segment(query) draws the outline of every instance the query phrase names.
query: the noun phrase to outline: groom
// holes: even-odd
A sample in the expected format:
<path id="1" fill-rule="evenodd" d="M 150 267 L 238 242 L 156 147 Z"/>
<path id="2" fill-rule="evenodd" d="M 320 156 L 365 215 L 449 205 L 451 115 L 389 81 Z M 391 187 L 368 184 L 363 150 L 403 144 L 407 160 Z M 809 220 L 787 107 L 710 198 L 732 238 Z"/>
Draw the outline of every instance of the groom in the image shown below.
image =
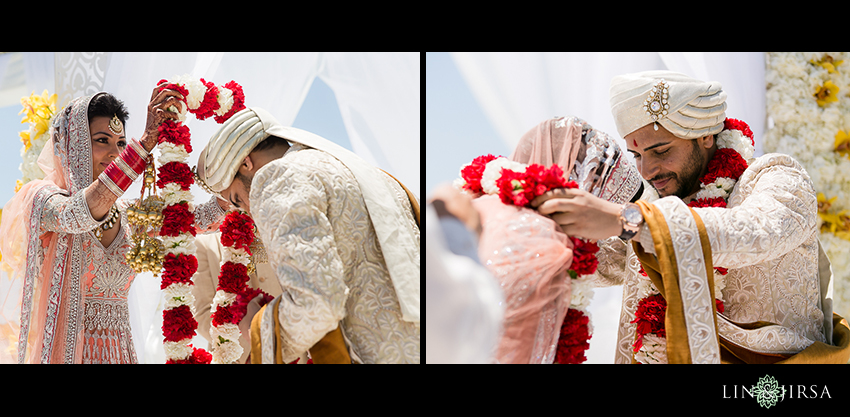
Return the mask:
<path id="1" fill-rule="evenodd" d="M 830 264 L 818 241 L 817 200 L 815 190 L 804 168 L 788 155 L 770 154 L 752 159 L 752 138 L 732 131 L 742 129 L 742 123 L 726 118 L 726 94 L 719 83 L 703 81 L 668 71 L 651 71 L 614 77 L 611 84 L 610 101 L 618 132 L 624 138 L 641 174 L 658 195 L 631 205 L 615 205 L 578 190 L 568 190 L 533 201 L 540 213 L 551 216 L 568 234 L 601 240 L 599 282 L 625 285 L 615 363 L 649 360 L 672 363 L 845 363 L 850 357 L 850 331 L 845 320 L 832 312 Z M 666 301 L 666 351 L 646 349 L 636 339 L 638 305 L 651 292 L 659 292 Z"/>
<path id="2" fill-rule="evenodd" d="M 389 175 L 367 164 L 353 153 L 312 133 L 280 125 L 265 109 L 249 108 L 236 114 L 219 128 L 199 157 L 197 175 L 202 185 L 253 217 L 283 292 L 255 316 L 253 339 L 259 339 L 264 363 L 274 361 L 276 349 L 282 363 L 289 363 L 339 326 L 352 361 L 356 363 L 420 363 L 418 200 Z"/>

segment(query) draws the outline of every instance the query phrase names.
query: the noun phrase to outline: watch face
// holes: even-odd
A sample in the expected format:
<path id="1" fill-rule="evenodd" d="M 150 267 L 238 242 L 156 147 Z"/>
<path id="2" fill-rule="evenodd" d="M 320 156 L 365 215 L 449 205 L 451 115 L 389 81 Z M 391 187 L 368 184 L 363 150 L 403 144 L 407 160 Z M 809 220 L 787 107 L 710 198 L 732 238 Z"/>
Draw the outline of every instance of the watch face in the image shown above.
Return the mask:
<path id="1" fill-rule="evenodd" d="M 642 215 L 640 210 L 633 207 L 628 207 L 623 211 L 623 216 L 628 223 L 632 224 L 636 224 L 642 222 Z"/>

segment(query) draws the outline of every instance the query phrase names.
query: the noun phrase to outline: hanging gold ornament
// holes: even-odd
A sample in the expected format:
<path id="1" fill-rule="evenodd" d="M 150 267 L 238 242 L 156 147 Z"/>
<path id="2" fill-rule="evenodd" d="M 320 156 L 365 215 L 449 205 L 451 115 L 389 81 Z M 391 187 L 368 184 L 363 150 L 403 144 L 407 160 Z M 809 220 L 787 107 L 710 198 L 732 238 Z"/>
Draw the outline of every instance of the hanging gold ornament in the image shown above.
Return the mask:
<path id="1" fill-rule="evenodd" d="M 162 225 L 163 217 L 162 210 L 165 202 L 156 194 L 155 187 L 156 180 L 155 171 L 152 157 L 150 157 L 146 169 L 140 197 L 137 202 L 127 209 L 127 215 L 132 233 L 133 246 L 125 255 L 128 263 L 137 273 L 150 272 L 156 277 L 161 272 L 164 255 L 164 247 L 161 240 L 156 236 Z"/>

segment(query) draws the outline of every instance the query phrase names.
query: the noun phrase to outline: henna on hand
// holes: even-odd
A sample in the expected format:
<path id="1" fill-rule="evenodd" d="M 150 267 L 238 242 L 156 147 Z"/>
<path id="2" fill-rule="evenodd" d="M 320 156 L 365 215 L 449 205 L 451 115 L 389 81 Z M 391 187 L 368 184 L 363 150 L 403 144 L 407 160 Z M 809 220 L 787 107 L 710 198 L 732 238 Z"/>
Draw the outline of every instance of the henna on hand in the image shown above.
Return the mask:
<path id="1" fill-rule="evenodd" d="M 100 221 L 109 214 L 110 209 L 118 198 L 106 185 L 97 179 L 85 189 L 86 201 L 93 219 Z"/>
<path id="2" fill-rule="evenodd" d="M 140 141 L 147 151 L 151 152 L 157 143 L 159 134 L 159 125 L 166 120 L 177 120 L 179 116 L 177 112 L 169 110 L 173 105 L 179 112 L 185 104 L 182 100 L 185 100 L 182 94 L 174 90 L 166 89 L 160 89 L 166 84 L 159 84 L 153 91 L 147 110 L 147 117 L 145 129 Z"/>

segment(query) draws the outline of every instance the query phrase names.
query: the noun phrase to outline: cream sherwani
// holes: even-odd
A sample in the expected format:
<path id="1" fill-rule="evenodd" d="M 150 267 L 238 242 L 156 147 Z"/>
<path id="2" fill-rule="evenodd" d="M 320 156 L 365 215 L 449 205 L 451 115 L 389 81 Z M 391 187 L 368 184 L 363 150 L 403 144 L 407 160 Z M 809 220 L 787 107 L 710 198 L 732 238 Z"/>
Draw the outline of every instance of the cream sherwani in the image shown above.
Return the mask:
<path id="1" fill-rule="evenodd" d="M 210 234 L 198 234 L 195 241 L 197 248 L 195 255 L 198 261 L 198 268 L 193 277 L 194 316 L 198 324 L 198 334 L 208 341 L 210 340 L 211 317 L 211 305 L 216 292 L 222 259 L 222 253 L 223 249 L 220 243 L 220 233 L 212 233 Z M 247 285 L 252 288 L 257 288 L 273 296 L 281 295 L 281 288 L 270 265 L 265 263 L 258 263 L 256 267 L 256 273 L 250 275 Z M 243 330 L 243 334 L 240 338 L 240 344 L 243 348 L 243 353 L 237 363 L 245 363 L 251 351 L 250 334 L 244 330 L 250 328 L 252 317 L 246 315 L 240 325 Z M 301 355 L 298 364 L 307 364 L 306 353 Z M 255 300 L 251 303 L 257 304 Z"/>
<path id="2" fill-rule="evenodd" d="M 316 343 L 327 333 L 340 325 L 353 361 L 364 363 L 420 363 L 420 329 L 414 323 L 403 320 L 400 304 L 357 180 L 348 168 L 328 153 L 294 143 L 284 156 L 265 165 L 256 172 L 249 195 L 251 211 L 282 289 L 277 312 L 280 325 L 280 342 L 283 362 L 289 362 Z M 380 178 L 391 187 L 399 204 L 409 207 L 409 201 L 403 187 L 382 172 Z M 412 214 L 406 213 L 405 223 L 416 233 L 416 243 L 418 251 L 418 228 Z M 267 324 L 273 321 L 264 316 L 263 337 L 268 337 L 273 330 Z M 266 308 L 264 314 L 272 314 L 276 310 Z"/>
<path id="3" fill-rule="evenodd" d="M 710 245 L 712 266 L 728 268 L 725 287 L 720 291 L 725 301 L 725 312 L 716 314 L 716 328 L 713 324 L 706 274 L 699 264 L 702 255 L 693 216 L 687 206 L 675 196 L 652 201 L 652 206 L 662 213 L 669 228 L 678 261 L 679 284 L 685 309 L 688 337 L 693 363 L 720 363 L 718 341 L 755 352 L 782 355 L 797 354 L 814 343 L 832 341 L 831 273 L 828 262 L 819 245 L 816 193 L 806 172 L 798 162 L 786 155 L 768 154 L 754 160 L 740 178 L 729 198 L 727 208 L 694 208 L 703 223 Z M 615 363 L 631 363 L 636 325 L 631 323 L 643 290 L 648 284 L 648 279 L 638 273 L 641 266 L 632 246 L 616 237 L 600 243 L 598 272 L 594 278 L 598 286 L 624 285 L 622 306 Z M 654 253 L 653 237 L 645 223 L 637 238 L 644 251 Z M 755 322 L 769 322 L 761 327 L 744 325 Z"/>

